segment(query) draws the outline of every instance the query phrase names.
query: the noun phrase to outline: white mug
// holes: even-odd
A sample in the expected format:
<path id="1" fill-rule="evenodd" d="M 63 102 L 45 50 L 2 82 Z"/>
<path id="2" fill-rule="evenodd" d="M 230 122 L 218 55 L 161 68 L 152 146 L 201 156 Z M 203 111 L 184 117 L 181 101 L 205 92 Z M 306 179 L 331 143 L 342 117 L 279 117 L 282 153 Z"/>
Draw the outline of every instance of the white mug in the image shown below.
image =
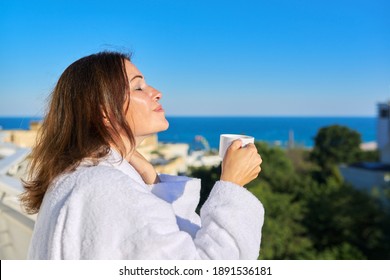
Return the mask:
<path id="1" fill-rule="evenodd" d="M 244 147 L 248 144 L 250 143 L 254 143 L 254 137 L 245 135 L 233 134 L 221 134 L 220 136 L 219 155 L 223 160 L 224 157 L 227 149 L 228 149 L 232 142 L 238 139 L 240 139 L 242 142 L 242 147 Z"/>

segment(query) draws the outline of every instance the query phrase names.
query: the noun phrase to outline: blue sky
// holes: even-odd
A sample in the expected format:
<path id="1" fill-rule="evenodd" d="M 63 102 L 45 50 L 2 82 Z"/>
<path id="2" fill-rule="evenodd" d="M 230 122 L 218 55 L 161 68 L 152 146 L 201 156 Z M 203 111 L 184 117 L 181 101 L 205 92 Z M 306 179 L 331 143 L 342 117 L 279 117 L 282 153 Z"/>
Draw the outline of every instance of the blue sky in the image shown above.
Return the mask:
<path id="1" fill-rule="evenodd" d="M 75 1 L 71 0 L 43 1 L 0 0 L 0 116 L 38 116 L 43 114 L 47 97 L 62 72 L 70 63 L 83 56 L 103 50 L 133 51 L 133 61 L 145 76 L 148 82 L 163 93 L 162 103 L 169 116 L 191 115 L 308 116 L 375 116 L 376 104 L 390 99 L 390 0 L 323 1 L 303 0 L 214 1 L 210 0 L 186 1 L 118 1 Z"/>

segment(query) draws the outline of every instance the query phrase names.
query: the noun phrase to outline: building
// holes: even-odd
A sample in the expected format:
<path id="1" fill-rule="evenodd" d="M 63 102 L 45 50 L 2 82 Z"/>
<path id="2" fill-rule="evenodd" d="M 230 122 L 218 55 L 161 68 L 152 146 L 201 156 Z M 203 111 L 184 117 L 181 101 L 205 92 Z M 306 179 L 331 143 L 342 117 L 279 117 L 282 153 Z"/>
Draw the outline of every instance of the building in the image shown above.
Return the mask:
<path id="1" fill-rule="evenodd" d="M 370 190 L 374 187 L 378 187 L 381 191 L 385 187 L 390 185 L 390 102 L 378 104 L 377 125 L 377 145 L 370 145 L 374 147 L 376 146 L 380 153 L 380 162 L 362 162 L 349 165 L 341 165 L 339 168 L 342 175 L 345 181 L 351 183 L 356 188 L 362 190 Z"/>
<path id="2" fill-rule="evenodd" d="M 20 147 L 27 147 L 31 148 L 35 143 L 39 128 L 41 127 L 41 123 L 37 122 L 31 122 L 30 125 L 30 129 L 28 130 L 3 130 L 4 134 L 3 139 L 1 139 L 3 142 L 12 143 Z"/>

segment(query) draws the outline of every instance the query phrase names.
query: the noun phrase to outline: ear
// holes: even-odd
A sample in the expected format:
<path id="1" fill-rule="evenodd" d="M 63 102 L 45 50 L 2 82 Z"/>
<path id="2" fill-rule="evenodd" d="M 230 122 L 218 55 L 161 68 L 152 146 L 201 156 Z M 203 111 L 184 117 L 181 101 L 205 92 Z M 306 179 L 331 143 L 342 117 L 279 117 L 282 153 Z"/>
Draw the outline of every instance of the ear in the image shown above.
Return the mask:
<path id="1" fill-rule="evenodd" d="M 104 111 L 104 108 L 101 108 L 102 115 L 103 117 L 103 121 L 106 126 L 109 126 L 110 124 L 110 119 L 108 117 L 108 113 L 105 109 Z"/>

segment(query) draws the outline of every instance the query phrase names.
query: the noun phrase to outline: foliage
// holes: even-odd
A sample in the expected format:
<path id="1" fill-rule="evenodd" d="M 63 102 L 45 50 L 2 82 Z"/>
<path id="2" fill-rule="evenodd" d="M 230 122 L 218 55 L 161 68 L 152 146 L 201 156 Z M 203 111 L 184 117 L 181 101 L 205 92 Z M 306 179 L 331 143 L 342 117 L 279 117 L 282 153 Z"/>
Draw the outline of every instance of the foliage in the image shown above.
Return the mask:
<path id="1" fill-rule="evenodd" d="M 378 162 L 380 159 L 379 151 L 377 150 L 373 150 L 375 151 L 359 151 L 356 157 L 356 162 Z"/>
<path id="2" fill-rule="evenodd" d="M 267 182 L 263 181 L 251 187 L 250 191 L 262 201 L 266 212 L 266 217 L 262 231 L 262 244 L 260 254 L 260 259 L 312 259 L 314 254 L 312 243 L 307 236 L 306 228 L 304 227 L 302 222 L 304 217 L 304 205 L 299 202 L 294 202 L 293 195 L 284 193 L 273 192 L 270 185 Z"/>
<path id="3" fill-rule="evenodd" d="M 312 240 L 316 250 L 321 258 L 354 259 L 361 259 L 365 258 L 372 259 L 385 259 L 390 257 L 390 243 L 388 227 L 390 218 L 383 209 L 378 201 L 367 194 L 356 190 L 345 184 L 336 184 L 328 183 L 328 185 L 324 185 L 312 192 L 307 194 L 306 202 L 309 210 L 304 221 L 305 226 L 310 233 L 310 239 Z M 331 257 L 330 252 L 334 252 L 336 254 Z M 342 252 L 349 253 L 346 255 L 341 255 Z M 354 251 L 354 256 L 351 255 Z"/>
<path id="4" fill-rule="evenodd" d="M 262 158 L 263 162 L 261 166 L 262 170 L 260 179 L 267 182 L 273 187 L 275 191 L 284 192 L 293 192 L 292 189 L 294 185 L 295 174 L 293 166 L 290 160 L 286 157 L 284 152 L 281 148 L 277 147 L 270 148 L 266 143 L 262 142 L 256 142 L 255 145 Z M 252 183 L 256 184 L 256 180 Z"/>
<path id="5" fill-rule="evenodd" d="M 330 170 L 334 164 L 355 162 L 360 151 L 361 138 L 359 133 L 344 126 L 335 125 L 321 128 L 314 139 L 315 143 L 312 153 L 312 160 L 318 164 L 324 171 Z"/>

